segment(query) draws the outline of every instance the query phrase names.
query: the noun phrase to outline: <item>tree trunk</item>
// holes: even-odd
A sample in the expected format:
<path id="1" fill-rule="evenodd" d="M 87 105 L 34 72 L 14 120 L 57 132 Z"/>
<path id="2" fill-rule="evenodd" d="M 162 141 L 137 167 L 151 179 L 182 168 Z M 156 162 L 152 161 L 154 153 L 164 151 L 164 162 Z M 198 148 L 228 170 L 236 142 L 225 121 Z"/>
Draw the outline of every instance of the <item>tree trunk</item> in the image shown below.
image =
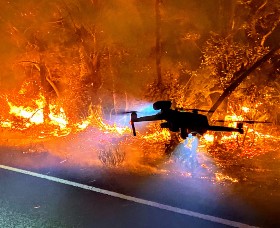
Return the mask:
<path id="1" fill-rule="evenodd" d="M 220 32 L 223 36 L 227 36 L 234 28 L 234 15 L 235 1 L 230 0 L 226 1 L 222 0 L 219 0 L 219 8 L 218 12 L 219 16 L 219 28 Z"/>
<path id="2" fill-rule="evenodd" d="M 155 7 L 156 28 L 156 47 L 155 51 L 156 57 L 156 64 L 157 80 L 158 87 L 161 88 L 162 82 L 161 62 L 162 49 L 161 40 L 161 15 L 160 11 L 162 3 L 162 0 L 156 0 Z"/>
<path id="3" fill-rule="evenodd" d="M 48 81 L 47 80 L 47 69 L 46 67 L 42 56 L 40 56 L 40 61 L 39 65 L 40 73 L 40 78 L 42 89 L 43 95 L 45 98 L 46 102 L 43 109 L 44 121 L 48 121 L 49 119 L 50 110 L 49 107 L 49 100 L 50 102 L 49 96 L 47 90 Z"/>

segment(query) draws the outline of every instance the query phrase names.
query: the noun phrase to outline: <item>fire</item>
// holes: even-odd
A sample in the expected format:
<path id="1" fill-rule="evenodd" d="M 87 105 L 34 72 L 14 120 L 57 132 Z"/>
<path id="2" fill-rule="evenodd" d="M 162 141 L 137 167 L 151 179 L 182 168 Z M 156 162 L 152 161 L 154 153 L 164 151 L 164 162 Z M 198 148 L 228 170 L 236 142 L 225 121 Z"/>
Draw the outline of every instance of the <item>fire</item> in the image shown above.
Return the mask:
<path id="1" fill-rule="evenodd" d="M 243 111 L 246 113 L 248 113 L 250 110 L 251 109 L 245 106 L 243 106 L 242 108 L 242 112 Z"/>
<path id="2" fill-rule="evenodd" d="M 236 132 L 223 132 L 219 133 L 218 140 L 219 141 L 215 140 L 215 132 L 210 132 L 204 135 L 202 142 L 214 156 L 222 157 L 220 156 L 228 157 L 229 155 L 232 159 L 234 157 L 243 158 L 252 158 L 259 155 L 266 153 L 273 149 L 274 142 L 280 139 L 277 134 L 273 135 L 268 133 L 264 134 L 259 131 L 260 127 L 267 130 L 266 125 L 260 125 L 248 124 L 244 123 L 243 130 L 244 128 L 244 134 L 240 134 Z M 261 104 L 255 104 L 250 109 L 248 104 L 244 106 L 236 104 L 237 110 L 235 113 L 233 106 L 229 106 L 229 114 L 225 116 L 225 124 L 230 127 L 236 127 L 236 121 L 250 120 L 255 118 L 256 108 Z"/>
<path id="3" fill-rule="evenodd" d="M 103 119 L 102 106 L 90 106 L 87 117 L 79 122 L 73 123 L 66 114 L 63 107 L 53 101 L 47 105 L 46 99 L 42 93 L 40 92 L 36 95 L 33 91 L 29 83 L 25 82 L 17 93 L 4 95 L 8 110 L 1 110 L 6 111 L 5 118 L 0 119 L 0 127 L 7 129 L 15 129 L 20 131 L 24 130 L 27 135 L 37 136 L 39 138 L 45 138 L 50 136 L 59 137 L 68 135 L 72 132 L 74 133 L 82 131 L 91 126 L 96 128 L 106 134 L 115 134 L 119 135 L 130 134 L 131 132 L 130 127 L 121 127 L 116 124 L 118 123 L 108 123 Z M 30 98 L 34 93 L 34 99 Z M 47 109 L 48 113 L 44 113 Z M 6 116 L 8 112 L 9 116 Z"/>
<path id="4" fill-rule="evenodd" d="M 88 119 L 85 120 L 80 123 L 77 123 L 76 125 L 78 129 L 83 130 L 87 128 L 90 124 L 90 120 Z"/>
<path id="5" fill-rule="evenodd" d="M 99 127 L 100 130 L 104 131 L 105 134 L 114 133 L 118 133 L 116 134 L 122 135 L 126 133 L 130 133 L 131 132 L 130 128 L 126 127 L 118 127 L 116 123 L 113 123 L 113 125 L 111 125 L 104 123 L 102 119 L 100 118 L 102 117 L 98 117 L 97 119 L 97 123 Z"/>
<path id="6" fill-rule="evenodd" d="M 0 124 L 1 128 L 24 131 L 25 135 L 31 135 L 39 140 L 43 139 L 45 140 L 49 137 L 63 137 L 73 133 L 77 133 L 86 130 L 87 128 L 94 129 L 92 136 L 95 137 L 90 147 L 96 147 L 98 141 L 103 140 L 101 145 L 108 145 L 108 151 L 104 149 L 106 155 L 113 151 L 117 153 L 121 150 L 127 151 L 131 151 L 131 147 L 136 148 L 140 154 L 137 159 L 156 166 L 163 163 L 163 156 L 169 148 L 171 154 L 179 141 L 173 138 L 177 139 L 169 130 L 160 128 L 159 123 L 148 123 L 145 125 L 146 133 L 138 127 L 137 137 L 126 137 L 132 135 L 128 120 L 126 126 L 121 125 L 116 119 L 106 118 L 101 105 L 90 105 L 87 114 L 84 119 L 74 122 L 71 116 L 67 116 L 67 107 L 54 100 L 48 102 L 42 93 L 38 92 L 33 92 L 28 98 L 24 95 L 30 94 L 30 89 L 20 89 L 17 96 L 6 96 L 7 108 L 5 115 L 0 116 Z M 231 154 L 225 158 L 251 158 L 263 153 L 267 148 L 259 147 L 253 147 L 263 139 L 270 140 L 275 140 L 276 138 L 268 133 L 263 134 L 250 125 L 244 125 L 245 134 L 241 135 L 238 133 L 223 133 L 217 138 L 213 131 L 203 135 L 201 143 L 203 147 L 207 149 L 215 161 L 215 156 L 221 156 L 221 154 Z M 247 106 L 240 106 L 239 112 L 235 112 L 231 108 L 225 118 L 228 122 L 228 126 L 236 127 L 234 121 L 240 121 L 246 119 L 252 110 Z M 234 182 L 239 181 L 226 175 L 219 173 L 215 173 L 215 179 L 219 182 L 229 181 Z M 191 139 L 184 144 L 190 147 Z M 219 145 L 215 144 L 218 138 Z M 112 149 L 113 145 L 116 150 Z M 29 97 L 33 95 L 33 99 Z M 186 147 L 186 151 L 190 149 Z M 43 113 L 47 110 L 48 113 Z"/>
<path id="7" fill-rule="evenodd" d="M 64 111 L 63 108 L 60 108 L 58 112 L 59 113 L 55 113 L 55 110 L 58 108 L 54 105 L 50 105 L 50 109 L 51 111 L 49 115 L 49 117 L 51 121 L 50 123 L 56 125 L 57 125 L 62 129 L 66 128 L 68 123 L 68 121 Z"/>
<path id="8" fill-rule="evenodd" d="M 12 127 L 12 123 L 11 122 L 7 120 L 8 121 L 5 121 L 1 122 L 1 127 L 7 128 L 11 128 Z"/>
<path id="9" fill-rule="evenodd" d="M 9 113 L 13 116 L 21 118 L 24 120 L 24 124 L 26 128 L 29 128 L 33 124 L 37 125 L 42 124 L 45 122 L 43 109 L 46 104 L 45 97 L 41 94 L 39 94 L 39 98 L 35 100 L 36 107 L 32 107 L 28 106 L 27 107 L 14 105 L 13 102 L 9 101 L 7 102 L 10 109 Z M 59 126 L 61 130 L 65 129 L 67 127 L 68 121 L 64 111 L 62 107 L 58 108 L 57 105 L 50 104 L 49 106 L 50 112 L 48 116 L 50 120 L 49 124 Z M 1 123 L 2 128 L 3 127 L 12 127 L 14 121 L 10 120 L 11 121 L 6 121 Z"/>
<path id="10" fill-rule="evenodd" d="M 165 141 L 169 140 L 171 136 L 169 131 L 166 129 L 162 129 L 158 131 L 153 132 L 155 133 L 150 133 L 146 132 L 146 135 L 143 135 L 142 138 L 148 141 L 155 141 L 153 142 Z"/>
<path id="11" fill-rule="evenodd" d="M 25 127 L 29 127 L 31 123 L 39 124 L 44 122 L 43 115 L 43 111 L 39 109 L 37 110 L 35 110 L 29 107 L 20 106 L 16 106 L 14 105 L 10 102 L 8 102 L 9 108 L 10 106 L 10 111 L 9 113 L 15 116 L 24 118 L 30 121 L 31 122 L 26 124 L 28 125 Z"/>
<path id="12" fill-rule="evenodd" d="M 214 142 L 214 135 L 212 134 L 208 134 L 208 133 L 204 135 L 203 134 L 203 139 L 207 142 Z"/>
<path id="13" fill-rule="evenodd" d="M 91 106 L 89 111 L 90 113 L 90 117 L 89 115 L 88 120 L 81 125 L 80 126 L 84 125 L 85 127 L 86 123 L 92 123 L 92 125 L 96 127 L 100 130 L 106 134 L 112 133 L 115 134 L 123 135 L 124 134 L 129 134 L 131 133 L 131 129 L 128 127 L 118 127 L 116 123 L 110 124 L 105 123 L 102 118 L 102 108 L 101 105 L 93 107 Z"/>

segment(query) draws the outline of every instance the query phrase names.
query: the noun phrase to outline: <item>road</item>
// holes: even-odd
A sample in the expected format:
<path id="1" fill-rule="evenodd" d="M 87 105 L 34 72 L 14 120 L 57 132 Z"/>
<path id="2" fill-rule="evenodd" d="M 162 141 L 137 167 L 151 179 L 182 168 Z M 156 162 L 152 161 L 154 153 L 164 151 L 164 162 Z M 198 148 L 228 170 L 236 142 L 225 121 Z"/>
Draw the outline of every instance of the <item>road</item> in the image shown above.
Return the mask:
<path id="1" fill-rule="evenodd" d="M 266 194 L 270 191 L 264 191 L 260 188 L 252 188 L 239 184 L 218 184 L 207 180 L 171 175 L 138 175 L 127 172 L 103 168 L 96 168 L 85 165 L 76 165 L 62 161 L 61 159 L 47 153 L 35 154 L 24 154 L 18 151 L 6 151 L 2 149 L 0 155 L 0 227 L 245 227 L 249 226 L 266 227 L 279 227 L 278 214 L 279 194 Z"/>

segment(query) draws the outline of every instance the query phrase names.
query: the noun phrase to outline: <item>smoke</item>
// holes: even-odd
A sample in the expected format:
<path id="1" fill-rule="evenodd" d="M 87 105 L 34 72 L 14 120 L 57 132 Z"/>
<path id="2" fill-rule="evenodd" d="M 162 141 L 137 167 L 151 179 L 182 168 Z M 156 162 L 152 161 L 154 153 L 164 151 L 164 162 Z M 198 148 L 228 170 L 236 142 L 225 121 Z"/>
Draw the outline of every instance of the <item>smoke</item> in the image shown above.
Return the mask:
<path id="1" fill-rule="evenodd" d="M 121 90 L 127 90 L 133 93 L 155 77 L 154 57 L 155 35 L 154 1 L 136 1 L 112 0 L 104 2 L 98 1 L 76 1 L 68 0 L 63 2 L 55 0 L 39 2 L 34 0 L 25 1 L 1 2 L 0 23 L 1 36 L 0 41 L 0 65 L 2 72 L 0 79 L 1 87 L 9 87 L 17 82 L 21 83 L 24 78 L 30 76 L 25 71 L 25 67 L 19 64 L 20 61 L 38 61 L 39 54 L 37 49 L 41 45 L 45 50 L 41 54 L 50 56 L 54 46 L 58 45 L 58 38 L 64 41 L 65 49 L 69 42 L 75 42 L 75 31 L 64 33 L 71 25 L 78 28 L 82 26 L 94 35 L 96 40 L 92 39 L 88 42 L 96 42 L 96 47 L 100 50 L 107 47 L 112 53 L 119 52 L 124 52 L 122 58 L 111 59 L 117 75 L 117 86 Z M 209 6 L 205 1 L 199 2 L 177 0 L 175 1 L 165 1 L 163 6 L 162 39 L 164 43 L 164 50 L 163 58 L 170 62 L 182 59 L 193 61 L 196 50 L 192 53 L 189 52 L 190 48 L 179 42 L 182 34 L 193 28 L 200 32 L 206 27 L 202 25 L 212 20 L 206 13 Z M 70 39 L 67 42 L 66 36 Z M 46 64 L 51 65 L 47 60 Z"/>

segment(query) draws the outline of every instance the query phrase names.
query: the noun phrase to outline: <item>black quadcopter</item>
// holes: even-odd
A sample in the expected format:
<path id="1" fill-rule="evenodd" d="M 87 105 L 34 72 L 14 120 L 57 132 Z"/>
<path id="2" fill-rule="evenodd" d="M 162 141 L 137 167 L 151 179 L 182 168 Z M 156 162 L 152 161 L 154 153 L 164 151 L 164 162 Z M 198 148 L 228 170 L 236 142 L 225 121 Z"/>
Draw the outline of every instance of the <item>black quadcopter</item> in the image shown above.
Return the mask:
<path id="1" fill-rule="evenodd" d="M 149 116 L 137 117 L 137 111 L 123 112 L 126 113 L 131 113 L 131 124 L 134 136 L 136 137 L 135 122 L 152 121 L 164 120 L 167 121 L 160 124 L 161 128 L 167 128 L 173 132 L 180 132 L 181 139 L 186 139 L 189 134 L 196 135 L 196 134 L 203 135 L 207 130 L 213 131 L 234 132 L 238 132 L 242 135 L 244 132 L 243 127 L 243 123 L 259 123 L 261 122 L 251 120 L 245 121 L 237 121 L 237 128 L 231 127 L 219 126 L 209 125 L 208 120 L 206 115 L 199 114 L 198 112 L 209 112 L 205 110 L 195 109 L 186 109 L 192 112 L 188 112 L 185 110 L 177 110 L 171 109 L 171 105 L 172 105 L 171 101 L 158 101 L 153 104 L 153 110 L 160 110 L 160 112 L 154 115 Z M 267 123 L 266 121 L 262 123 Z"/>

